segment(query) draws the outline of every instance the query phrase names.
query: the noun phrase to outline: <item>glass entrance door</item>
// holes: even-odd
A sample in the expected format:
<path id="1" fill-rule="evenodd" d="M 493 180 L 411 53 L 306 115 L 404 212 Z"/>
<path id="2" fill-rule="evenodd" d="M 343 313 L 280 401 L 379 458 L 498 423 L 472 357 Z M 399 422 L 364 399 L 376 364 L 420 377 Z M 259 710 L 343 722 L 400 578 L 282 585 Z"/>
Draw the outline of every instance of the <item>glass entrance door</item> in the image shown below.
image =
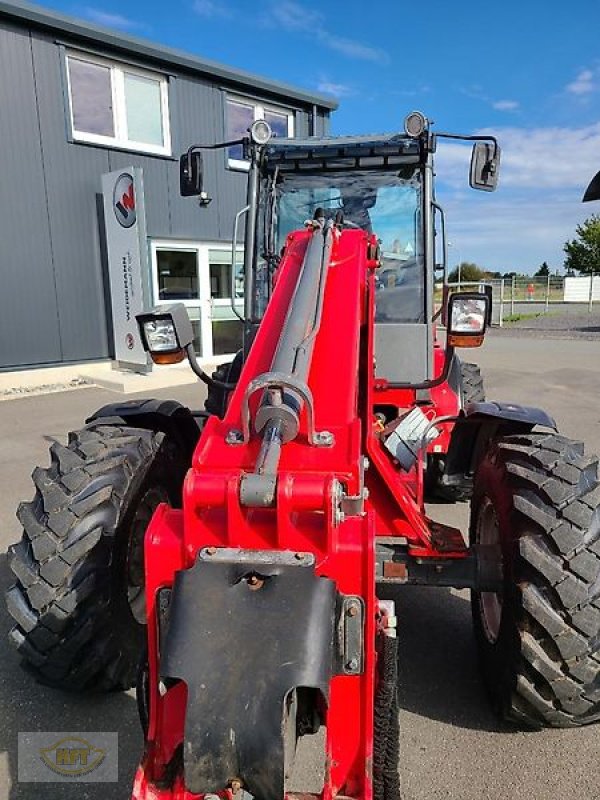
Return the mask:
<path id="1" fill-rule="evenodd" d="M 234 277 L 232 274 L 232 261 L 231 248 L 224 244 L 212 244 L 181 242 L 169 240 L 153 240 L 151 246 L 152 278 L 154 301 L 157 305 L 181 302 L 186 305 L 192 324 L 195 336 L 194 345 L 197 355 L 203 359 L 236 353 L 241 347 L 243 325 L 238 315 L 243 315 L 243 250 L 239 248 Z M 235 298 L 232 306 L 232 288 Z M 232 287 L 232 276 L 236 286 Z"/>
<path id="2" fill-rule="evenodd" d="M 243 327 L 239 316 L 243 316 L 244 288 L 242 265 L 243 252 L 239 251 L 236 261 L 235 270 L 235 275 L 232 276 L 233 265 L 231 249 L 212 247 L 208 249 L 208 265 L 210 280 L 210 289 L 212 310 L 211 319 L 213 351 L 214 355 L 223 355 L 237 352 L 242 346 Z M 232 291 L 234 295 L 234 300 L 232 305 Z"/>

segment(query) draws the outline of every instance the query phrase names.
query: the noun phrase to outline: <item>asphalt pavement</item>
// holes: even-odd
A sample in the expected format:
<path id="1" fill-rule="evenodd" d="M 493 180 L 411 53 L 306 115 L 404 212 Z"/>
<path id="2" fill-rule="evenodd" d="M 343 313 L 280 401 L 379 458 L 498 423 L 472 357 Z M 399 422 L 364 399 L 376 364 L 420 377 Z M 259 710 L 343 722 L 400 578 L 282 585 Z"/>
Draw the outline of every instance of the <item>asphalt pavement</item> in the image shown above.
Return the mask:
<path id="1" fill-rule="evenodd" d="M 519 732 L 498 722 L 489 709 L 478 673 L 467 592 L 407 587 L 391 593 L 398 604 L 401 657 L 400 679 L 401 769 L 403 800 L 530 798 L 534 800 L 588 800 L 599 797 L 600 726 L 570 731 Z M 133 693 L 117 693 L 106 696 L 77 696 L 40 687 L 20 668 L 17 656 L 5 641 L 11 620 L 0 603 L 0 798 L 8 800 L 125 800 L 130 797 L 133 772 L 143 747 Z M 563 433 L 586 441 L 589 451 L 600 452 L 600 342 L 517 338 L 491 333 L 483 349 L 462 355 L 481 364 L 489 398 L 541 406 L 555 416 Z M 79 427 L 85 417 L 105 403 L 120 399 L 119 395 L 95 387 L 0 402 L 0 552 L 21 536 L 14 512 L 18 501 L 32 497 L 30 474 L 34 464 L 48 464 L 47 446 L 56 438 L 64 441 L 67 430 Z M 18 784 L 17 761 L 17 732 L 46 730 L 119 732 L 119 784 Z M 295 787 L 313 788 L 319 770 L 316 758 L 319 740 L 307 740 L 296 774 Z M 468 507 L 439 504 L 429 507 L 432 517 L 466 527 Z M 161 397 L 172 397 L 200 408 L 204 390 L 187 386 L 155 393 Z M 0 557 L 0 588 L 6 588 L 12 580 L 3 553 Z"/>

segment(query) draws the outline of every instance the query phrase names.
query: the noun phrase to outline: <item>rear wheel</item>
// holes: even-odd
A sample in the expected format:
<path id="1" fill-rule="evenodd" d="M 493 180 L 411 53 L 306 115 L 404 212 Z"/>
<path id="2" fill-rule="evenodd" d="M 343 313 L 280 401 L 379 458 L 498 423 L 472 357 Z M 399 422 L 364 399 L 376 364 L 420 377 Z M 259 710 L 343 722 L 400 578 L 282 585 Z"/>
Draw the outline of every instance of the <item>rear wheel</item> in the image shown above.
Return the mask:
<path id="1" fill-rule="evenodd" d="M 483 379 L 480 368 L 477 364 L 465 362 L 461 362 L 460 366 L 462 382 L 461 395 L 461 405 L 463 409 L 468 403 L 485 401 L 485 392 Z"/>
<path id="2" fill-rule="evenodd" d="M 36 490 L 34 501 L 20 505 L 17 515 L 25 530 L 21 541 L 9 549 L 10 566 L 17 580 L 7 593 L 8 610 L 17 623 L 9 636 L 27 665 L 41 682 L 68 690 L 129 688 L 134 684 L 145 637 L 145 606 L 143 549 L 144 534 L 156 507 L 162 502 L 178 503 L 186 466 L 176 447 L 163 433 L 96 422 L 70 435 L 67 447 L 55 442 L 51 448 L 51 466 L 47 469 L 37 468 L 32 475 Z"/>
<path id="3" fill-rule="evenodd" d="M 492 442 L 476 473 L 471 513 L 470 544 L 497 547 L 502 558 L 504 579 L 501 593 L 472 592 L 472 611 L 484 680 L 495 709 L 506 719 L 528 727 L 572 727 L 600 720 L 600 488 L 597 458 L 584 456 L 583 445 L 556 434 L 511 435 Z"/>

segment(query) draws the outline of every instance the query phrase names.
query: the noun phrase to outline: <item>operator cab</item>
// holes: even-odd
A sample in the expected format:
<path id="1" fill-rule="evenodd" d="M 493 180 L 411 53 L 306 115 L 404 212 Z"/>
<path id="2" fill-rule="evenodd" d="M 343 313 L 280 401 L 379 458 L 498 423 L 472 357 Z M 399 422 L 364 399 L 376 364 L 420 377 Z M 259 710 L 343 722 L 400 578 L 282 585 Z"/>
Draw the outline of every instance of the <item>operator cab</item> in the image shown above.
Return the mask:
<path id="1" fill-rule="evenodd" d="M 435 270 L 441 268 L 446 277 L 444 218 L 442 210 L 435 201 L 433 185 L 433 156 L 438 138 L 474 141 L 469 180 L 471 188 L 492 192 L 497 184 L 500 150 L 494 137 L 431 132 L 426 118 L 419 112 L 413 112 L 405 119 L 405 133 L 373 136 L 290 139 L 273 139 L 269 125 L 263 120 L 255 120 L 244 139 L 212 145 L 192 145 L 180 160 L 180 194 L 208 198 L 202 187 L 203 170 L 201 150 L 241 145 L 249 162 L 247 205 L 236 214 L 231 251 L 236 254 L 239 221 L 246 214 L 244 252 L 244 316 L 240 315 L 232 299 L 232 308 L 244 324 L 244 349 L 247 353 L 270 297 L 274 276 L 288 232 L 302 228 L 316 214 L 332 218 L 337 226 L 361 229 L 378 237 L 381 263 L 376 276 L 374 351 L 376 376 L 390 388 L 428 388 L 434 377 L 433 339 Z M 436 266 L 435 211 L 441 216 L 442 263 Z M 236 297 L 232 274 L 232 298 Z"/>
<path id="2" fill-rule="evenodd" d="M 375 343 L 377 375 L 391 382 L 419 383 L 432 378 L 432 294 L 433 274 L 427 255 L 433 244 L 426 241 L 426 155 L 419 141 L 405 137 L 394 135 L 380 138 L 369 137 L 296 140 L 272 140 L 265 149 L 261 167 L 260 229 L 258 247 L 264 259 L 263 275 L 269 275 L 276 264 L 289 232 L 302 228 L 306 220 L 313 217 L 317 209 L 342 227 L 360 229 L 378 236 L 381 264 L 376 275 L 376 320 Z M 270 283 L 267 279 L 262 290 L 268 293 Z"/>

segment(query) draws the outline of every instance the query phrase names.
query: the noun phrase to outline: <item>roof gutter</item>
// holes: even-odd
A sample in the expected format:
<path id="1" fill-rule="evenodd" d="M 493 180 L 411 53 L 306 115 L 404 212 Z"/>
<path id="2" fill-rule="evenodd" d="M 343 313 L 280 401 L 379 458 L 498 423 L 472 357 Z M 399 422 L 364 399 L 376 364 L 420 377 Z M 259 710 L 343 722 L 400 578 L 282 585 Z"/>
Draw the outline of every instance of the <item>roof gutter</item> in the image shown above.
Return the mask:
<path id="1" fill-rule="evenodd" d="M 86 23 L 66 15 L 23 2 L 8 2 L 0 0 L 0 19 L 3 17 L 21 21 L 33 26 L 59 34 L 63 38 L 70 36 L 96 45 L 100 43 L 112 49 L 143 57 L 167 66 L 176 66 L 187 72 L 220 79 L 228 84 L 261 90 L 271 95 L 295 100 L 310 107 L 314 105 L 329 111 L 337 109 L 338 103 L 334 99 L 317 93 L 310 93 L 284 83 L 274 81 L 210 60 L 202 59 L 180 50 L 156 45 L 146 39 L 116 33 L 110 29 Z"/>

